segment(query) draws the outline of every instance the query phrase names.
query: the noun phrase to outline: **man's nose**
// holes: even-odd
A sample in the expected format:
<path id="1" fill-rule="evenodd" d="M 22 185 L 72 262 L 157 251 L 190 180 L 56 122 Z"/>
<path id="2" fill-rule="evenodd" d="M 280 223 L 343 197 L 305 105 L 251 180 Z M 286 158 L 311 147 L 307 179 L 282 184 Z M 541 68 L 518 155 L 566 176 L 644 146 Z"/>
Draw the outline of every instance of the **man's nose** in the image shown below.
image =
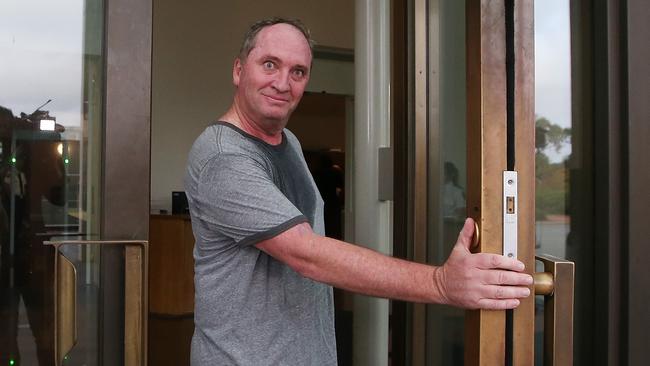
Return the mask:
<path id="1" fill-rule="evenodd" d="M 280 72 L 274 80 L 273 86 L 277 91 L 282 93 L 287 92 L 290 90 L 290 77 L 289 72 Z"/>

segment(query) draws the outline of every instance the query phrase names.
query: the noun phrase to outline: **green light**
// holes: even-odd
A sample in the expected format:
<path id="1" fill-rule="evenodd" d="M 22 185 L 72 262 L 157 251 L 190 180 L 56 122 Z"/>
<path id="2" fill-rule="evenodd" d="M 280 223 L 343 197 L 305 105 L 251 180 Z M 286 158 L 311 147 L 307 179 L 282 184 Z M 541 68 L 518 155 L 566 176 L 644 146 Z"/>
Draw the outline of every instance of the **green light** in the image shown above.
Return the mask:
<path id="1" fill-rule="evenodd" d="M 12 359 L 10 359 L 9 364 L 10 365 L 14 365 L 15 363 L 16 362 Z"/>
<path id="2" fill-rule="evenodd" d="M 67 158 L 65 158 L 64 161 L 65 164 L 69 164 L 69 159 Z"/>
<path id="3" fill-rule="evenodd" d="M 17 158 L 13 157 L 12 156 L 11 161 L 14 165 L 15 164 L 17 160 L 15 159 Z"/>

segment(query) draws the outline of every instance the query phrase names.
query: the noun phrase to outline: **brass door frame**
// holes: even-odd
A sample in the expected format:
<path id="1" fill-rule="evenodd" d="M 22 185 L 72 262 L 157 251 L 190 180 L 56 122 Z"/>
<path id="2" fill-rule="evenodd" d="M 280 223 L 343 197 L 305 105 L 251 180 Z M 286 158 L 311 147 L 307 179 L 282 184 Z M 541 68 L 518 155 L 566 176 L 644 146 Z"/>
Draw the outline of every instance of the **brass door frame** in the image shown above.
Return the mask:
<path id="1" fill-rule="evenodd" d="M 150 192 L 151 69 L 152 35 L 152 0 L 105 0 L 105 36 L 104 41 L 105 75 L 104 123 L 102 160 L 100 237 L 134 240 L 148 240 Z M 123 334 L 121 316 L 109 309 L 118 309 L 122 300 L 121 280 L 124 268 L 118 248 L 106 248 L 101 254 L 102 287 L 103 294 L 100 306 L 100 351 L 102 364 L 110 365 L 123 363 L 122 355 L 131 345 L 126 346 L 119 341 Z"/>
<path id="2" fill-rule="evenodd" d="M 647 352 L 635 352 L 643 340 L 642 331 L 649 324 L 645 311 L 640 312 L 648 286 L 647 276 L 643 277 L 648 256 L 645 211 L 648 204 L 648 171 L 643 169 L 648 150 L 647 103 L 647 47 L 643 47 L 648 7 L 643 1 L 608 0 L 603 2 L 588 0 L 571 0 L 571 18 L 573 119 L 582 130 L 573 137 L 578 139 L 573 164 L 580 164 L 579 169 L 572 168 L 572 190 L 579 186 L 579 196 L 572 195 L 570 205 L 581 208 L 583 214 L 572 218 L 572 230 L 586 243 L 594 243 L 585 261 L 579 262 L 579 275 L 593 277 L 597 287 L 582 286 L 580 291 L 582 310 L 577 314 L 579 324 L 590 323 L 589 333 L 576 338 L 576 350 L 585 357 L 584 362 L 620 363 L 647 358 Z M 396 167 L 401 160 L 405 167 L 395 179 L 396 217 L 404 218 L 395 230 L 395 253 L 413 260 L 413 248 L 399 246 L 404 242 L 421 245 L 413 241 L 413 165 L 413 64 L 413 0 L 392 2 L 407 14 L 400 23 L 405 29 L 399 39 L 408 41 L 409 48 L 402 57 L 395 52 L 393 60 L 402 60 L 403 67 L 395 65 L 394 122 L 397 139 L 400 125 L 406 130 L 398 141 L 406 147 L 396 144 Z M 409 339 L 417 333 L 411 330 L 417 326 L 410 312 L 413 306 L 394 303 L 406 325 L 402 332 L 393 336 L 394 352 L 397 339 L 406 339 L 406 344 L 396 360 L 413 361 L 418 339 Z M 475 34 L 468 33 L 468 43 L 473 36 L 476 45 L 482 37 L 475 25 Z M 476 9 L 481 9 L 481 0 L 467 1 Z M 405 174 L 409 181 L 404 183 Z"/>
<path id="3" fill-rule="evenodd" d="M 471 0 L 466 3 L 467 31 L 467 129 L 468 151 L 467 198 L 468 216 L 473 217 L 479 225 L 481 240 L 479 251 L 501 254 L 502 232 L 502 173 L 506 168 L 506 94 L 504 1 L 484 0 Z M 395 79 L 408 81 L 400 84 L 407 90 L 395 96 L 407 100 L 404 115 L 412 122 L 397 121 L 401 117 L 396 114 L 394 124 L 410 128 L 413 132 L 402 138 L 413 150 L 402 154 L 402 160 L 407 157 L 409 182 L 406 188 L 396 184 L 406 204 L 398 207 L 410 218 L 405 221 L 406 228 L 395 242 L 406 239 L 414 244 L 412 252 L 401 250 L 402 256 L 420 262 L 426 262 L 427 237 L 430 233 L 426 218 L 429 214 L 426 203 L 432 198 L 428 192 L 430 133 L 434 117 L 431 113 L 430 78 L 431 57 L 428 48 L 432 46 L 429 37 L 429 2 L 423 0 L 395 4 L 408 13 L 405 26 L 411 52 L 403 60 L 413 68 Z M 516 1 L 515 19 L 516 67 L 516 136 L 517 164 L 515 168 L 520 174 L 519 220 L 530 224 L 520 225 L 518 254 L 530 274 L 534 269 L 534 102 L 533 97 L 534 77 L 532 0 Z M 476 311 L 467 313 L 466 334 L 466 364 L 503 364 L 505 352 L 505 311 Z M 406 331 L 411 345 L 396 360 L 405 360 L 415 365 L 424 363 L 425 358 L 426 316 L 423 305 L 408 305 L 402 316 L 407 319 L 410 326 Z M 533 354 L 534 297 L 530 296 L 514 314 L 515 333 L 527 335 L 517 338 L 513 353 L 515 364 L 532 364 Z"/>
<path id="4" fill-rule="evenodd" d="M 502 173 L 506 170 L 507 126 L 506 26 L 505 1 L 483 0 L 467 1 L 467 144 L 468 152 L 467 175 L 467 199 L 468 215 L 478 223 L 481 240 L 476 251 L 502 254 L 503 228 L 502 207 Z M 518 173 L 518 258 L 526 265 L 526 272 L 532 274 L 535 268 L 535 215 L 534 98 L 534 51 L 533 0 L 514 1 L 514 84 L 515 169 Z M 504 364 L 506 355 L 506 328 L 505 311 L 467 311 L 466 326 L 465 363 L 469 365 L 487 365 Z M 516 365 L 532 365 L 534 361 L 534 295 L 522 300 L 520 306 L 513 311 L 513 325 L 512 362 Z"/>
<path id="5" fill-rule="evenodd" d="M 534 51 L 534 0 L 514 0 L 515 92 L 515 143 L 516 159 L 515 168 L 518 172 L 519 180 L 519 196 L 518 201 L 519 217 L 518 238 L 518 259 L 525 264 L 527 273 L 533 274 L 535 270 L 535 229 L 536 225 L 535 210 L 535 112 L 534 102 L 535 82 L 534 64 L 535 60 Z M 527 299 L 522 300 L 521 305 L 514 311 L 513 330 L 513 365 L 533 365 L 535 350 L 534 344 L 535 306 L 535 296 L 530 295 Z M 573 283 L 571 278 L 571 284 L 562 284 L 571 288 L 571 296 L 573 292 Z M 574 298 L 568 299 L 563 297 L 559 300 L 570 301 L 572 306 Z M 535 293 L 531 285 L 531 294 Z"/>
<path id="6" fill-rule="evenodd" d="M 472 0 L 466 2 L 467 114 L 467 189 L 466 193 L 468 216 L 472 217 L 479 226 L 481 240 L 477 252 L 502 254 L 502 173 L 506 168 L 506 125 L 505 14 L 503 1 Z M 505 312 L 479 310 L 466 312 L 465 349 L 465 363 L 469 365 L 491 365 L 504 364 L 505 344 Z"/>

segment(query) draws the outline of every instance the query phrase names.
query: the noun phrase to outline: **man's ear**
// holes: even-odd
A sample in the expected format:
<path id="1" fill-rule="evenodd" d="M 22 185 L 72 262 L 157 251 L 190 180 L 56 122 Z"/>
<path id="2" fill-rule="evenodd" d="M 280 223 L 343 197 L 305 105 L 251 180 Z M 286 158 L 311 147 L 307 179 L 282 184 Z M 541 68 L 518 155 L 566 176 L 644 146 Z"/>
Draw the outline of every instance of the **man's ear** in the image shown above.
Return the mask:
<path id="1" fill-rule="evenodd" d="M 241 71 L 242 73 L 242 66 L 243 66 L 239 58 L 240 57 L 237 57 L 234 62 L 233 69 L 233 84 L 238 87 L 239 86 Z"/>

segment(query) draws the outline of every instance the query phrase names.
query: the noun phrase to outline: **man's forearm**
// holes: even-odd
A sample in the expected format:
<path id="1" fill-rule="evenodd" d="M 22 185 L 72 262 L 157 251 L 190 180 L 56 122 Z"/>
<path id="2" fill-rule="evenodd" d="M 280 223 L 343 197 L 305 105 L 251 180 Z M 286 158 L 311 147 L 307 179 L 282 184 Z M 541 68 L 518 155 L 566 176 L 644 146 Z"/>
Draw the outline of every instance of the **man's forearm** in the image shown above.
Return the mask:
<path id="1" fill-rule="evenodd" d="M 366 248 L 329 238 L 316 236 L 314 240 L 315 250 L 324 252 L 332 250 L 335 254 L 327 253 L 318 253 L 312 260 L 304 275 L 315 280 L 327 283 L 333 286 L 365 295 L 416 302 L 433 303 L 441 303 L 445 301 L 437 284 L 435 275 L 438 267 L 412 262 L 388 256 Z"/>
<path id="2" fill-rule="evenodd" d="M 347 290 L 367 295 L 415 302 L 442 303 L 444 299 L 435 279 L 436 267 L 407 261 L 391 257 L 366 248 L 314 234 L 309 227 L 298 226 L 281 235 L 290 236 L 290 248 L 267 251 L 262 243 L 261 249 L 287 264 L 303 276 Z"/>
<path id="3" fill-rule="evenodd" d="M 482 253 L 471 254 L 470 247 L 475 223 L 471 219 L 467 219 L 452 252 L 442 267 L 435 267 L 393 258 L 365 248 L 314 234 L 308 224 L 298 225 L 269 240 L 256 244 L 258 248 L 286 264 L 304 276 L 348 290 L 367 295 L 417 302 L 440 303 L 471 309 L 510 309 L 518 306 L 521 298 L 529 296 L 533 281 L 530 275 L 522 272 L 525 268 L 522 262 L 496 254 Z"/>

